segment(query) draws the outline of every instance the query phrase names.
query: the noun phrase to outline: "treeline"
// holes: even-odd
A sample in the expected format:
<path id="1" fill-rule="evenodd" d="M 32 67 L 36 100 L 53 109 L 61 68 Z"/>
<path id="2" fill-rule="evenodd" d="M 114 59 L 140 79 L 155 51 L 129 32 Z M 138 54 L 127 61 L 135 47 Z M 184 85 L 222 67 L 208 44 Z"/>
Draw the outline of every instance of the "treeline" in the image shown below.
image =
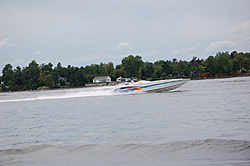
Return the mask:
<path id="1" fill-rule="evenodd" d="M 119 76 L 128 78 L 135 77 L 143 79 L 155 80 L 156 79 L 162 79 L 168 77 L 197 77 L 201 74 L 208 72 L 214 77 L 217 73 L 230 73 L 231 71 L 242 70 L 248 71 L 250 68 L 250 53 L 238 53 L 235 51 L 230 54 L 227 52 L 219 52 L 214 56 L 210 56 L 205 60 L 195 57 L 190 61 L 177 60 L 176 58 L 169 60 L 160 60 L 153 63 L 149 62 L 143 62 L 142 57 L 138 55 L 136 56 L 130 55 L 122 59 L 120 64 L 115 67 L 112 62 L 107 63 L 93 64 L 89 66 L 75 67 L 69 65 L 66 67 L 62 67 L 60 61 L 54 68 L 52 63 L 38 65 L 34 59 L 28 66 L 21 68 L 18 65 L 14 70 L 11 64 L 6 64 L 2 71 L 2 75 L 0 78 L 2 91 L 31 90 L 29 89 L 35 90 L 42 86 L 46 86 L 50 88 L 56 88 L 64 85 L 77 86 L 85 86 L 86 83 L 90 83 L 95 76 L 110 76 L 114 82 Z"/>
<path id="2" fill-rule="evenodd" d="M 179 61 L 175 58 L 171 60 L 160 60 L 153 63 L 149 62 L 145 62 L 141 61 L 141 57 L 137 56 L 135 57 L 131 55 L 127 57 L 123 58 L 122 63 L 119 67 L 119 69 L 114 69 L 114 73 L 117 77 L 116 72 L 125 77 L 130 77 L 134 76 L 139 77 L 143 79 L 147 79 L 149 78 L 154 79 L 170 77 L 199 77 L 200 74 L 206 73 L 210 73 L 212 77 L 219 76 L 223 73 L 230 74 L 230 72 L 239 70 L 246 71 L 250 70 L 250 53 L 238 53 L 234 51 L 230 54 L 227 52 L 219 52 L 214 56 L 210 56 L 204 60 L 198 58 L 194 56 L 191 61 L 187 61 L 179 60 Z"/>

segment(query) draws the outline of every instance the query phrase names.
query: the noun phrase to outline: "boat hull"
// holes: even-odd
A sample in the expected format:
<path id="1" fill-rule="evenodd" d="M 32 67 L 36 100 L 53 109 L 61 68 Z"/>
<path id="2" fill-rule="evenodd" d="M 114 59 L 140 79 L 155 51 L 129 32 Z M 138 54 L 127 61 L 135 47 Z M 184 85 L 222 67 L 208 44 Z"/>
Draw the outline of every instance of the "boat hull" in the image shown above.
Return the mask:
<path id="1" fill-rule="evenodd" d="M 141 81 L 134 83 L 133 83 L 126 85 L 118 85 L 116 88 L 115 86 L 114 92 L 123 92 L 127 93 L 136 92 L 162 92 L 175 89 L 181 86 L 186 83 L 190 79 L 169 79 L 169 80 L 151 81 Z"/>

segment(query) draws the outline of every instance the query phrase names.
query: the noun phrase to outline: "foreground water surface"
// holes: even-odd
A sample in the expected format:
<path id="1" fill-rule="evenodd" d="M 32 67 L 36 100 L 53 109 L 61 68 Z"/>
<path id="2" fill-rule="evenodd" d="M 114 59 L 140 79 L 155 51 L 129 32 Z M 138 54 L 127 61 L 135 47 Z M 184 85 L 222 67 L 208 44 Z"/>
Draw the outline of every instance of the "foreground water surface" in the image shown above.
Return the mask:
<path id="1" fill-rule="evenodd" d="M 149 93 L 128 95 L 111 92 L 113 87 L 101 87 L 61 90 L 34 92 L 0 93 L 0 165 L 250 165 L 250 77 L 239 77 L 235 78 L 190 81 L 177 89 L 163 93 Z"/>

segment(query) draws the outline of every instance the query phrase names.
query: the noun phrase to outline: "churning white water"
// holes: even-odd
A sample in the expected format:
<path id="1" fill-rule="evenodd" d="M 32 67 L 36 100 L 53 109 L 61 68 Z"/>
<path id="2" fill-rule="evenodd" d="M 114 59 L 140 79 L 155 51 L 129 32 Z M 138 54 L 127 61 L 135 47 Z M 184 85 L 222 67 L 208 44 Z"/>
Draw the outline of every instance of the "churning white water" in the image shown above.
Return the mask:
<path id="1" fill-rule="evenodd" d="M 7 93 L 0 95 L 0 102 L 11 102 L 26 101 L 43 100 L 60 99 L 75 98 L 82 97 L 86 97 L 105 96 L 114 95 L 112 86 L 106 86 L 102 87 L 98 87 L 82 88 L 61 90 L 45 91 L 16 92 L 13 92 L 13 94 L 7 94 Z"/>

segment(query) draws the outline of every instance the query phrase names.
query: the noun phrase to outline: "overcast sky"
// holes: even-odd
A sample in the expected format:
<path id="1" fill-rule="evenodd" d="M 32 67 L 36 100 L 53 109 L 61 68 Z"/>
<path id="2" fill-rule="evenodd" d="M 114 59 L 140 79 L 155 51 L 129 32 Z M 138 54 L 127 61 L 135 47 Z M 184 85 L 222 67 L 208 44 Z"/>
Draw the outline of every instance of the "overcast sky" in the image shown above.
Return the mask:
<path id="1" fill-rule="evenodd" d="M 153 62 L 163 59 L 168 60 L 175 58 L 189 61 L 195 56 L 205 59 L 210 55 L 215 56 L 217 52 L 231 51 L 244 52 L 250 52 L 250 0 L 133 0 L 26 0 L 0 0 L 0 66 L 1 72 L 6 63 L 10 63 L 15 67 L 18 65 L 22 67 L 26 66 L 34 59 L 38 64 L 51 62 L 55 66 L 60 61 L 65 68 L 69 64 L 77 67 L 95 64 L 112 62 L 116 65 L 121 63 L 121 59 L 129 55 L 141 55 L 143 60 Z"/>

